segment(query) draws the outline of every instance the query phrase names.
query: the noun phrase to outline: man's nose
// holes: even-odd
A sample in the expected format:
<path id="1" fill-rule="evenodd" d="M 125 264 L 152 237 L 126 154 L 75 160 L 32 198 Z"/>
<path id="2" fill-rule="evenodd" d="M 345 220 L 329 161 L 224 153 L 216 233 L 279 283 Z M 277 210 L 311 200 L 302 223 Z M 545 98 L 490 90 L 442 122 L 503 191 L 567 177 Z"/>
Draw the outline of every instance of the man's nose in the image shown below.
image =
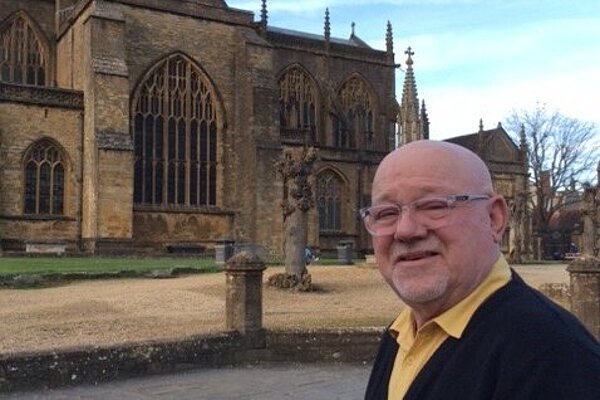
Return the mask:
<path id="1" fill-rule="evenodd" d="M 404 208 L 398 217 L 398 219 L 394 233 L 394 239 L 402 241 L 408 241 L 426 236 L 427 230 L 423 224 L 419 222 L 418 218 L 415 215 L 413 210 L 409 208 Z"/>

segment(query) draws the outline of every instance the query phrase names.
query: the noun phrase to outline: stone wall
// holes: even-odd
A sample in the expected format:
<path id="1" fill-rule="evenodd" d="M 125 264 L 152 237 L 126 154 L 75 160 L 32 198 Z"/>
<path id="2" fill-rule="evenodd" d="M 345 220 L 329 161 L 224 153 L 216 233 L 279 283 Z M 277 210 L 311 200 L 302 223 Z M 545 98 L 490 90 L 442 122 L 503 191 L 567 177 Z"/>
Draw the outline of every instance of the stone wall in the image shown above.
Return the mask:
<path id="1" fill-rule="evenodd" d="M 0 180 L 3 188 L 0 192 L 0 229 L 5 250 L 16 249 L 24 249 L 25 241 L 63 240 L 70 243 L 70 249 L 77 248 L 80 226 L 81 199 L 80 195 L 82 162 L 81 158 L 82 138 L 82 97 L 80 93 L 55 89 L 24 87 L 0 83 L 0 136 L 2 164 L 0 168 Z M 59 144 L 65 158 L 65 180 L 64 215 L 56 216 L 39 217 L 24 215 L 25 178 L 24 173 L 24 156 L 31 145 L 44 138 L 48 138 Z"/>
<path id="2" fill-rule="evenodd" d="M 235 332 L 193 337 L 170 342 L 158 341 L 105 348 L 83 349 L 70 349 L 59 353 L 51 352 L 41 354 L 7 355 L 0 356 L 0 385 L 0 393 L 20 390 L 47 389 L 86 383 L 91 384 L 145 375 L 182 371 L 195 368 L 266 362 L 372 362 L 379 342 L 380 329 L 334 329 L 330 330 L 284 331 L 268 331 L 266 337 L 266 344 L 258 347 L 251 339 Z"/>

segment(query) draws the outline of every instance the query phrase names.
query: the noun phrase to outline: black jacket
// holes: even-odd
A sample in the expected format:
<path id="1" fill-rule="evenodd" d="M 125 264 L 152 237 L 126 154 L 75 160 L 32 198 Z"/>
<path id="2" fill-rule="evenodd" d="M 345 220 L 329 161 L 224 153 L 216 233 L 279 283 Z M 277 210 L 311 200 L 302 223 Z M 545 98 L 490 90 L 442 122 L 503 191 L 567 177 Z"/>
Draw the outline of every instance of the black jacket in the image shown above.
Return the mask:
<path id="1" fill-rule="evenodd" d="M 415 378 L 404 399 L 409 400 L 464 400 L 468 399 L 487 400 L 533 400 L 600 400 L 600 345 L 575 317 L 524 283 L 518 275 L 513 272 L 513 279 L 484 302 L 474 314 L 460 339 L 448 338 L 438 349 Z M 387 400 L 389 379 L 398 348 L 396 340 L 386 331 L 382 339 L 366 391 L 365 400 Z"/>

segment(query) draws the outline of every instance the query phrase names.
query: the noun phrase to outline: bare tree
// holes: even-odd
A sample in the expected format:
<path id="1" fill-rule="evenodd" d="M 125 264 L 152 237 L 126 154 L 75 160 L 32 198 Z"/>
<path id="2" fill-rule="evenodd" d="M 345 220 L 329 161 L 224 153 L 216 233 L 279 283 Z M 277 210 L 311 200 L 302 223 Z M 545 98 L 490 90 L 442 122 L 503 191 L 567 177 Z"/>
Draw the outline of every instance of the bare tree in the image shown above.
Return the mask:
<path id="1" fill-rule="evenodd" d="M 564 206 L 567 198 L 560 193 L 576 184 L 580 184 L 591 178 L 596 163 L 600 153 L 598 144 L 599 140 L 595 124 L 568 117 L 557 111 L 548 111 L 545 105 L 538 104 L 533 111 L 525 110 L 514 111 L 507 119 L 505 125 L 521 142 L 525 141 L 527 145 L 531 184 L 535 191 L 529 200 L 538 234 L 542 234 L 547 231 L 550 220 L 554 214 Z"/>
<path id="2" fill-rule="evenodd" d="M 315 206 L 312 192 L 313 180 L 313 165 L 317 158 L 317 154 L 314 148 L 304 147 L 300 149 L 288 149 L 284 150 L 282 158 L 277 162 L 276 167 L 282 178 L 284 189 L 282 207 L 284 226 L 284 242 L 283 247 L 285 258 L 285 273 L 275 275 L 268 280 L 272 286 L 287 288 L 291 287 L 304 291 L 312 289 L 311 278 L 306 269 L 305 254 L 308 224 L 308 211 Z"/>

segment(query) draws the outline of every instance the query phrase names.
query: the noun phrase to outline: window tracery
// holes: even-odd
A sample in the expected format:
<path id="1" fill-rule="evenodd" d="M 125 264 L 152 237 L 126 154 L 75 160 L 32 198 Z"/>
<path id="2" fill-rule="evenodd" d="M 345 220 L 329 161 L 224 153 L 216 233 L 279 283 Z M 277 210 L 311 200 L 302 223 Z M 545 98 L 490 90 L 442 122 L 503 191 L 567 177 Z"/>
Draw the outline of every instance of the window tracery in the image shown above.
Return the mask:
<path id="1" fill-rule="evenodd" d="M 317 202 L 319 221 L 319 232 L 336 232 L 341 231 L 342 199 L 342 194 L 343 182 L 339 176 L 332 171 L 328 170 L 320 174 L 317 179 Z"/>
<path id="2" fill-rule="evenodd" d="M 173 55 L 159 63 L 148 77 L 140 84 L 132 112 L 134 144 L 134 200 L 135 204 L 197 206 L 216 205 L 217 165 L 217 116 L 214 96 L 202 72 L 188 60 L 180 55 Z"/>
<path id="3" fill-rule="evenodd" d="M 335 117 L 333 118 L 334 144 L 336 147 L 347 148 L 355 148 L 363 143 L 367 149 L 373 149 L 374 131 L 374 117 L 373 102 L 365 81 L 355 75 L 347 81 L 342 87 L 339 92 L 339 96 L 345 115 L 345 120 Z"/>
<path id="4" fill-rule="evenodd" d="M 30 20 L 23 13 L 18 13 L 10 20 L 5 23 L 0 29 L 0 81 L 42 86 L 46 85 L 47 80 L 48 60 L 48 56 L 47 52 L 42 44 L 42 40 L 35 31 Z"/>
<path id="5" fill-rule="evenodd" d="M 317 132 L 317 88 L 312 78 L 304 71 L 299 67 L 295 66 L 287 70 L 281 77 L 278 82 L 280 95 L 279 97 L 280 111 L 280 124 L 282 131 L 282 136 L 297 136 L 310 138 L 312 142 L 316 142 Z"/>
<path id="6" fill-rule="evenodd" d="M 32 146 L 26 154 L 24 166 L 25 172 L 24 214 L 29 214 L 62 215 L 64 210 L 65 163 L 61 152 L 57 145 L 48 140 L 42 140 Z"/>

